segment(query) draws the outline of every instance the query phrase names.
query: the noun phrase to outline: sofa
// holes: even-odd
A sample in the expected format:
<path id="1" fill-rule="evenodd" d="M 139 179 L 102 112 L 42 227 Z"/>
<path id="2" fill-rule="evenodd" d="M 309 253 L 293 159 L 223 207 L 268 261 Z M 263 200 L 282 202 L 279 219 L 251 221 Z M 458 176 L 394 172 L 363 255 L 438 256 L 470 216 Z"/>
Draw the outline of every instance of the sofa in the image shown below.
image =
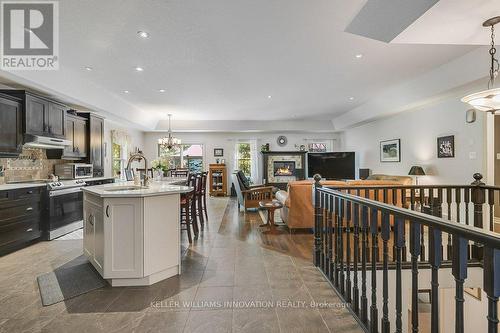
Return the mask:
<path id="1" fill-rule="evenodd" d="M 314 225 L 314 209 L 312 201 L 312 192 L 314 180 L 303 180 L 290 182 L 286 191 L 281 190 L 276 193 L 276 199 L 282 203 L 283 207 L 280 211 L 282 220 L 286 223 L 289 229 L 311 229 Z M 336 181 L 321 181 L 322 186 L 334 187 L 379 186 L 385 186 L 412 185 L 412 178 L 408 176 L 396 176 L 376 174 L 364 180 Z M 383 201 L 383 194 L 381 191 L 376 199 L 373 192 L 369 192 L 369 198 L 380 201 Z M 392 199 L 392 193 L 388 193 L 388 197 Z M 359 195 L 364 196 L 364 191 L 361 191 Z M 394 204 L 400 205 L 400 202 Z"/>

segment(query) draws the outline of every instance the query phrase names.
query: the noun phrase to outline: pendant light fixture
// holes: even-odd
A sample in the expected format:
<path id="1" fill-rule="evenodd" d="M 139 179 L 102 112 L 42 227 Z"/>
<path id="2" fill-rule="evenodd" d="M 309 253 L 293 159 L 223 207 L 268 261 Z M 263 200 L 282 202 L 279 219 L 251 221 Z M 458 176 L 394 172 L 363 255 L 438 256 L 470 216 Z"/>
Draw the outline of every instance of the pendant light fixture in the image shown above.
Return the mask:
<path id="1" fill-rule="evenodd" d="M 468 95 L 462 98 L 461 101 L 470 105 L 476 110 L 495 113 L 495 112 L 500 110 L 500 88 L 495 88 L 495 81 L 499 73 L 500 66 L 497 58 L 495 58 L 496 51 L 495 44 L 495 33 L 494 26 L 498 23 L 500 23 L 500 15 L 487 20 L 483 23 L 483 27 L 491 27 L 491 46 L 489 50 L 489 53 L 491 57 L 491 61 L 488 85 L 488 90 L 486 90 Z"/>
<path id="2" fill-rule="evenodd" d="M 169 122 L 168 136 L 159 139 L 158 142 L 161 146 L 167 148 L 168 150 L 172 150 L 172 149 L 177 147 L 181 144 L 181 140 L 173 136 L 171 126 L 171 120 L 172 114 L 168 114 Z"/>

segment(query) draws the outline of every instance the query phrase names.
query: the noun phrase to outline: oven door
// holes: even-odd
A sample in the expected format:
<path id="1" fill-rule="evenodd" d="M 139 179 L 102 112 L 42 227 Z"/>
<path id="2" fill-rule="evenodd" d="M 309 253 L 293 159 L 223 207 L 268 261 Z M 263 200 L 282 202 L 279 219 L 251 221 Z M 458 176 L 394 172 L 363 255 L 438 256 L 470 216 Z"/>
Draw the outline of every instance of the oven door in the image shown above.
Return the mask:
<path id="1" fill-rule="evenodd" d="M 83 193 L 81 188 L 74 188 L 68 189 L 49 191 L 49 230 L 51 231 L 68 225 L 83 220 Z"/>

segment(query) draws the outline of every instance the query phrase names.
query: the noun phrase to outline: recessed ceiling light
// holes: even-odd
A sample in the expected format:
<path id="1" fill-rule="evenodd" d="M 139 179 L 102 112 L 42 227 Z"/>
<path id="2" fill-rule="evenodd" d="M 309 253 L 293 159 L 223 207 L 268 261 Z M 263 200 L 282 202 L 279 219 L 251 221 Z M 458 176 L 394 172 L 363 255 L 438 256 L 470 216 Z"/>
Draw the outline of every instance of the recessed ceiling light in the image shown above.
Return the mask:
<path id="1" fill-rule="evenodd" d="M 354 97 L 349 97 L 349 100 L 352 100 L 350 101 L 354 100 Z"/>
<path id="2" fill-rule="evenodd" d="M 363 57 L 363 54 L 356 54 L 355 57 L 359 59 Z"/>
<path id="3" fill-rule="evenodd" d="M 125 90 L 123 91 L 125 94 L 129 94 L 131 92 L 129 90 Z"/>
<path id="4" fill-rule="evenodd" d="M 158 91 L 161 93 L 163 93 L 167 90 L 163 89 L 160 89 Z"/>
<path id="5" fill-rule="evenodd" d="M 136 68 L 135 66 L 135 70 L 138 72 L 140 72 L 144 71 L 144 68 L 138 66 Z"/>
<path id="6" fill-rule="evenodd" d="M 268 99 L 272 99 L 272 96 L 270 95 L 267 96 Z"/>
<path id="7" fill-rule="evenodd" d="M 88 71 L 92 71 L 94 69 L 92 67 L 86 66 L 83 68 Z"/>
<path id="8" fill-rule="evenodd" d="M 150 34 L 148 32 L 144 31 L 138 31 L 137 33 L 139 37 L 146 39 L 150 37 Z"/>

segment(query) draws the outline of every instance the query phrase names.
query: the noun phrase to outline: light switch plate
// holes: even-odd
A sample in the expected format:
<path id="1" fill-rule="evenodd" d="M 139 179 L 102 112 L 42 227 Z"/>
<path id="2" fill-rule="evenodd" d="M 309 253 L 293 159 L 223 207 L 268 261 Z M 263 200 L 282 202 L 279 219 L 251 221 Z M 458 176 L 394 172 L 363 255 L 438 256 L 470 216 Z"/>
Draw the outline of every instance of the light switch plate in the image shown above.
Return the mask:
<path id="1" fill-rule="evenodd" d="M 496 159 L 499 160 L 500 160 L 500 153 L 497 153 L 496 155 Z"/>

